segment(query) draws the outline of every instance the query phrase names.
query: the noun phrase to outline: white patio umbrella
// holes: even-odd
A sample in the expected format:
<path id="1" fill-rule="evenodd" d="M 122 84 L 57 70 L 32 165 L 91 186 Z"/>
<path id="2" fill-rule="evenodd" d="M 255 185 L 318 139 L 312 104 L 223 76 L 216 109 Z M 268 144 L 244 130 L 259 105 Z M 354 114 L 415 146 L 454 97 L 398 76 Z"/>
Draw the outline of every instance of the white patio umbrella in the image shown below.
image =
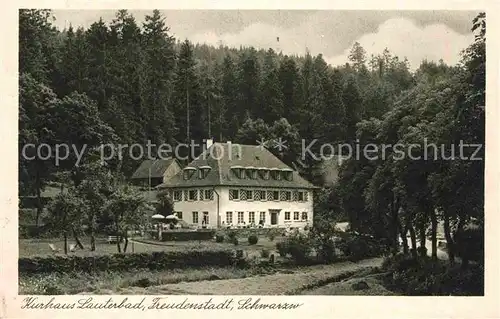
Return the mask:
<path id="1" fill-rule="evenodd" d="M 164 216 L 160 214 L 156 214 L 151 217 L 153 219 L 165 219 L 165 216 Z"/>
<path id="2" fill-rule="evenodd" d="M 172 214 L 173 215 L 169 215 L 164 218 L 168 220 L 170 219 L 171 220 L 178 220 L 178 217 L 176 215 Z"/>

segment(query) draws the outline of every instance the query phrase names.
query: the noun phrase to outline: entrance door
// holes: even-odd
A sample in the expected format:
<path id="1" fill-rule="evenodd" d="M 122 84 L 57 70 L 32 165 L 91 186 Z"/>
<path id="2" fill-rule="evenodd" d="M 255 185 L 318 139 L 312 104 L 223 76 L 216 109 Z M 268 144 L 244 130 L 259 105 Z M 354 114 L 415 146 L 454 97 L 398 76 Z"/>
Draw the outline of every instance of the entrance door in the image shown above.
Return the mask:
<path id="1" fill-rule="evenodd" d="M 278 215 L 279 211 L 275 210 L 270 210 L 270 217 L 271 215 L 270 221 L 271 225 L 277 225 L 278 223 Z"/>

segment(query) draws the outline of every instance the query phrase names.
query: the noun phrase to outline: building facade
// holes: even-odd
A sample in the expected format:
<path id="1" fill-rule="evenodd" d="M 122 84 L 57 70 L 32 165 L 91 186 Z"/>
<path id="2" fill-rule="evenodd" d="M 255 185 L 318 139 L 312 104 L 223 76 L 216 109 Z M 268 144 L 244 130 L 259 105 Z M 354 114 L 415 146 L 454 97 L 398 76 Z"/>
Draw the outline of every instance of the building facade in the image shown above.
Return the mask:
<path id="1" fill-rule="evenodd" d="M 168 191 L 173 200 L 174 210 L 179 218 L 190 224 L 212 228 L 233 226 L 238 227 L 252 225 L 266 227 L 302 227 L 312 224 L 313 216 L 313 191 L 316 187 L 304 179 L 295 171 L 281 161 L 265 148 L 249 145 L 242 145 L 227 143 L 216 143 L 209 145 L 206 151 L 181 171 L 158 187 Z"/>

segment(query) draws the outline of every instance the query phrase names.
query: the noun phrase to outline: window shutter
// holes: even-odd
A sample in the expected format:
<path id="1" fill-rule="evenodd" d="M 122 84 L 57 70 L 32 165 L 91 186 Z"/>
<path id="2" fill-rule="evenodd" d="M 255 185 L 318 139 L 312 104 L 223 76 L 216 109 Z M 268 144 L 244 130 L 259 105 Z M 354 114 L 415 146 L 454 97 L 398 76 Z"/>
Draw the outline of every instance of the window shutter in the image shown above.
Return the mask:
<path id="1" fill-rule="evenodd" d="M 256 190 L 255 192 L 254 190 L 254 199 L 257 200 L 261 200 L 261 192 L 260 190 Z"/>
<path id="2" fill-rule="evenodd" d="M 245 190 L 243 189 L 241 190 L 240 191 L 240 198 L 241 200 L 245 200 L 247 199 L 247 195 Z"/>
<path id="3" fill-rule="evenodd" d="M 272 191 L 267 191 L 267 200 L 272 201 L 273 199 L 273 195 Z"/>
<path id="4" fill-rule="evenodd" d="M 284 191 L 280 191 L 280 201 L 286 201 L 286 192 Z"/>

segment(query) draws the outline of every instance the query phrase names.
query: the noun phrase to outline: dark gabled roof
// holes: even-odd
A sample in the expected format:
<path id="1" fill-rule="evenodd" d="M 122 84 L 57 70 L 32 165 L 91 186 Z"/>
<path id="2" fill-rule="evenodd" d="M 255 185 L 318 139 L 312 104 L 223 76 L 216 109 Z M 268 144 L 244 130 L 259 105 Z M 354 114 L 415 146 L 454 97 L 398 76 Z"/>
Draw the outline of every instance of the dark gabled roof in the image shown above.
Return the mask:
<path id="1" fill-rule="evenodd" d="M 142 179 L 151 177 L 152 178 L 158 178 L 163 176 L 167 168 L 172 164 L 175 159 L 171 158 L 167 159 L 145 160 L 141 164 L 136 170 L 130 179 Z M 149 171 L 151 168 L 151 174 Z"/>
<path id="2" fill-rule="evenodd" d="M 192 167 L 198 169 L 203 166 L 207 166 L 211 167 L 206 177 L 201 180 L 196 172 L 190 179 L 185 180 L 181 171 L 159 187 L 163 188 L 174 187 L 215 186 L 221 185 L 228 186 L 272 187 L 289 188 L 317 188 L 299 175 L 298 172 L 292 169 L 266 149 L 257 146 L 225 143 L 215 143 L 197 158 L 190 163 L 187 167 Z M 283 180 L 264 180 L 260 178 L 254 179 L 240 179 L 231 175 L 231 168 L 236 166 L 272 169 L 273 168 L 291 170 L 293 175 L 292 181 Z"/>

